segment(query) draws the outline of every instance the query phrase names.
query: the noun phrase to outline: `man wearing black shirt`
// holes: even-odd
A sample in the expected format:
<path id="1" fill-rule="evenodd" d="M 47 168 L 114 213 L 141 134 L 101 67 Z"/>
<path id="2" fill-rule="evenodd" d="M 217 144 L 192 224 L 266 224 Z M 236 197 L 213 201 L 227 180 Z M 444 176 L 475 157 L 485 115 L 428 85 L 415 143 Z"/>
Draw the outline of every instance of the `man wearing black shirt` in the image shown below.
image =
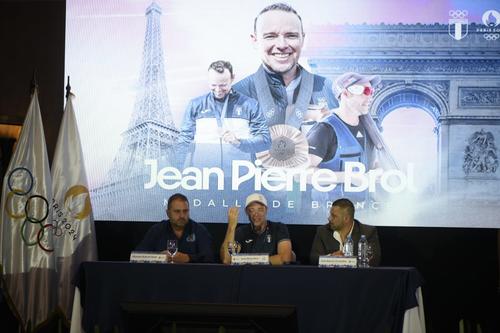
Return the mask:
<path id="1" fill-rule="evenodd" d="M 167 260 L 177 263 L 198 262 L 214 262 L 214 257 L 212 247 L 212 237 L 204 226 L 195 222 L 189 218 L 189 204 L 188 199 L 183 195 L 178 193 L 171 196 L 168 201 L 166 212 L 169 220 L 164 220 L 152 226 L 148 231 L 141 242 L 136 248 L 136 251 L 152 251 L 166 253 L 168 257 Z M 167 251 L 167 240 L 177 240 L 178 247 L 178 251 L 171 257 Z"/>
<path id="2" fill-rule="evenodd" d="M 279 265 L 293 261 L 292 247 L 287 227 L 283 223 L 267 221 L 267 199 L 261 194 L 255 193 L 248 196 L 246 200 L 245 210 L 249 218 L 250 223 L 237 228 L 239 211 L 237 207 L 230 207 L 228 214 L 228 227 L 225 238 L 220 250 L 221 261 L 227 265 L 232 261 L 228 251 L 228 244 L 235 241 L 239 243 L 241 253 L 267 253 L 270 255 L 269 260 L 272 265 Z"/>

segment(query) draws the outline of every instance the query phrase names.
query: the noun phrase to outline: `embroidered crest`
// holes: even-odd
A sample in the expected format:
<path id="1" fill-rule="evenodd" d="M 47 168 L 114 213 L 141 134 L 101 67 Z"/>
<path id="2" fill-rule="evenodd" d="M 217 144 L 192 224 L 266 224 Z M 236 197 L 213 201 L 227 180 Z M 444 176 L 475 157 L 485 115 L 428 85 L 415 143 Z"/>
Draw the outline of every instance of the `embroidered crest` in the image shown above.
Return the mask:
<path id="1" fill-rule="evenodd" d="M 272 240 L 271 235 L 272 234 L 267 234 L 266 239 L 267 243 L 271 243 Z"/>

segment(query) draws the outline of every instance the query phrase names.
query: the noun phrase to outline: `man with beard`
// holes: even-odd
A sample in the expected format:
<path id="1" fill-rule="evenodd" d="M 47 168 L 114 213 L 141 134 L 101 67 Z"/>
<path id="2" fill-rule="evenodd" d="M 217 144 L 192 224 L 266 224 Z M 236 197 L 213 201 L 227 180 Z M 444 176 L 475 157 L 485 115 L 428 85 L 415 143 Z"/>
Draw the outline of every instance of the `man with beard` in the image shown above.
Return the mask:
<path id="1" fill-rule="evenodd" d="M 372 251 L 372 255 L 369 262 L 370 266 L 379 266 L 381 258 L 381 253 L 379 240 L 377 230 L 375 227 L 363 224 L 354 218 L 355 209 L 353 203 L 347 199 L 343 198 L 335 201 L 332 205 L 328 219 L 328 223 L 318 227 L 316 234 L 314 238 L 310 255 L 310 260 L 312 264 L 318 264 L 319 256 L 325 255 L 344 256 L 343 247 L 349 235 L 352 239 L 354 244 L 353 255 L 357 256 L 357 245 L 362 235 L 366 236 L 369 245 Z"/>
<path id="2" fill-rule="evenodd" d="M 177 192 L 169 198 L 168 201 L 166 213 L 169 219 L 153 225 L 148 231 L 139 245 L 137 246 L 136 251 L 150 251 L 167 253 L 167 261 L 177 263 L 200 262 L 214 262 L 214 257 L 212 247 L 212 237 L 204 226 L 195 222 L 189 218 L 189 203 L 187 197 Z M 176 240 L 178 245 L 178 250 L 172 257 L 167 250 L 167 240 Z"/>

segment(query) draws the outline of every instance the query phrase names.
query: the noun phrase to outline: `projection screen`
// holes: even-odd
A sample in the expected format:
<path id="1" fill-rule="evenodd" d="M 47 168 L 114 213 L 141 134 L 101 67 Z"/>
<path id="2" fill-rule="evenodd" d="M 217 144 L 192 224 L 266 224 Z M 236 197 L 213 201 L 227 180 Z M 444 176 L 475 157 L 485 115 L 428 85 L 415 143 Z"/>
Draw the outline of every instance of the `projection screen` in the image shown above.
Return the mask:
<path id="1" fill-rule="evenodd" d="M 288 22 L 268 22 L 277 36 L 263 35 L 264 25 L 260 21 L 254 29 L 254 18 L 272 1 L 194 0 L 124 1 L 67 0 L 65 73 L 70 76 L 95 218 L 104 221 L 157 221 L 164 218 L 166 201 L 171 194 L 181 192 L 189 198 L 192 218 L 200 222 L 226 222 L 228 206 L 243 206 L 246 196 L 254 192 L 263 192 L 269 203 L 269 219 L 290 224 L 325 224 L 331 202 L 342 196 L 355 201 L 357 218 L 368 224 L 390 226 L 500 227 L 499 212 L 500 192 L 498 139 L 500 134 L 500 8 L 495 1 L 365 0 L 341 1 L 288 1 L 300 16 L 302 26 L 298 36 L 287 36 Z M 335 142 L 317 130 L 338 120 L 340 100 L 336 92 L 336 80 L 346 73 L 357 73 L 366 78 L 381 77 L 371 93 L 365 114 L 357 116 L 359 132 L 346 131 L 356 149 L 352 150 L 337 127 Z M 217 116 L 209 83 L 208 66 L 217 59 L 231 62 L 234 74 L 230 96 L 238 94 L 248 99 L 245 105 L 219 102 L 224 112 Z M 264 61 L 286 62 L 297 56 L 299 80 L 284 82 L 281 75 L 264 66 L 262 73 L 278 81 L 268 96 L 260 83 L 248 88 L 249 81 L 260 82 L 259 70 Z M 315 155 L 316 144 L 334 152 L 332 156 Z M 279 110 L 284 97 L 289 99 L 288 108 Z M 262 145 L 247 144 L 259 136 Z M 226 141 L 229 131 L 238 141 Z M 240 209 L 241 219 L 246 219 L 244 209 Z"/>

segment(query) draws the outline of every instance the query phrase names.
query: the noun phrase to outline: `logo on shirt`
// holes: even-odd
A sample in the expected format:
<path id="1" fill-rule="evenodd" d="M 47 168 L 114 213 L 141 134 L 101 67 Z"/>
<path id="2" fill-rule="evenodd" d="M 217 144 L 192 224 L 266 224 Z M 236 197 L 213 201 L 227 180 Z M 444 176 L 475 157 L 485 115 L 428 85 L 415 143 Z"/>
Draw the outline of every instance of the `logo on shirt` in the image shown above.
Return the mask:
<path id="1" fill-rule="evenodd" d="M 364 137 L 362 133 L 359 131 L 358 131 L 356 135 L 357 138 L 361 138 Z"/>
<path id="2" fill-rule="evenodd" d="M 199 113 L 203 114 L 207 113 L 211 111 L 210 109 L 206 109 L 204 110 L 203 110 Z"/>
<path id="3" fill-rule="evenodd" d="M 238 105 L 235 109 L 235 113 L 237 116 L 241 116 L 242 114 L 242 108 L 239 106 Z"/>
<path id="4" fill-rule="evenodd" d="M 297 118 L 302 119 L 303 119 L 303 112 L 301 110 L 297 109 L 296 108 L 295 113 Z"/>
<path id="5" fill-rule="evenodd" d="M 268 119 L 273 117 L 275 113 L 275 109 L 273 108 L 272 108 L 266 112 L 265 113 L 266 118 L 268 118 Z"/>
<path id="6" fill-rule="evenodd" d="M 186 239 L 187 242 L 194 242 L 196 241 L 196 237 L 194 233 L 193 233 L 189 235 L 188 235 Z"/>
<path id="7" fill-rule="evenodd" d="M 252 239 L 246 239 L 245 242 L 246 243 L 248 244 L 252 242 L 254 240 Z"/>
<path id="8" fill-rule="evenodd" d="M 267 243 L 271 243 L 272 239 L 270 234 L 267 234 L 266 239 Z"/>

